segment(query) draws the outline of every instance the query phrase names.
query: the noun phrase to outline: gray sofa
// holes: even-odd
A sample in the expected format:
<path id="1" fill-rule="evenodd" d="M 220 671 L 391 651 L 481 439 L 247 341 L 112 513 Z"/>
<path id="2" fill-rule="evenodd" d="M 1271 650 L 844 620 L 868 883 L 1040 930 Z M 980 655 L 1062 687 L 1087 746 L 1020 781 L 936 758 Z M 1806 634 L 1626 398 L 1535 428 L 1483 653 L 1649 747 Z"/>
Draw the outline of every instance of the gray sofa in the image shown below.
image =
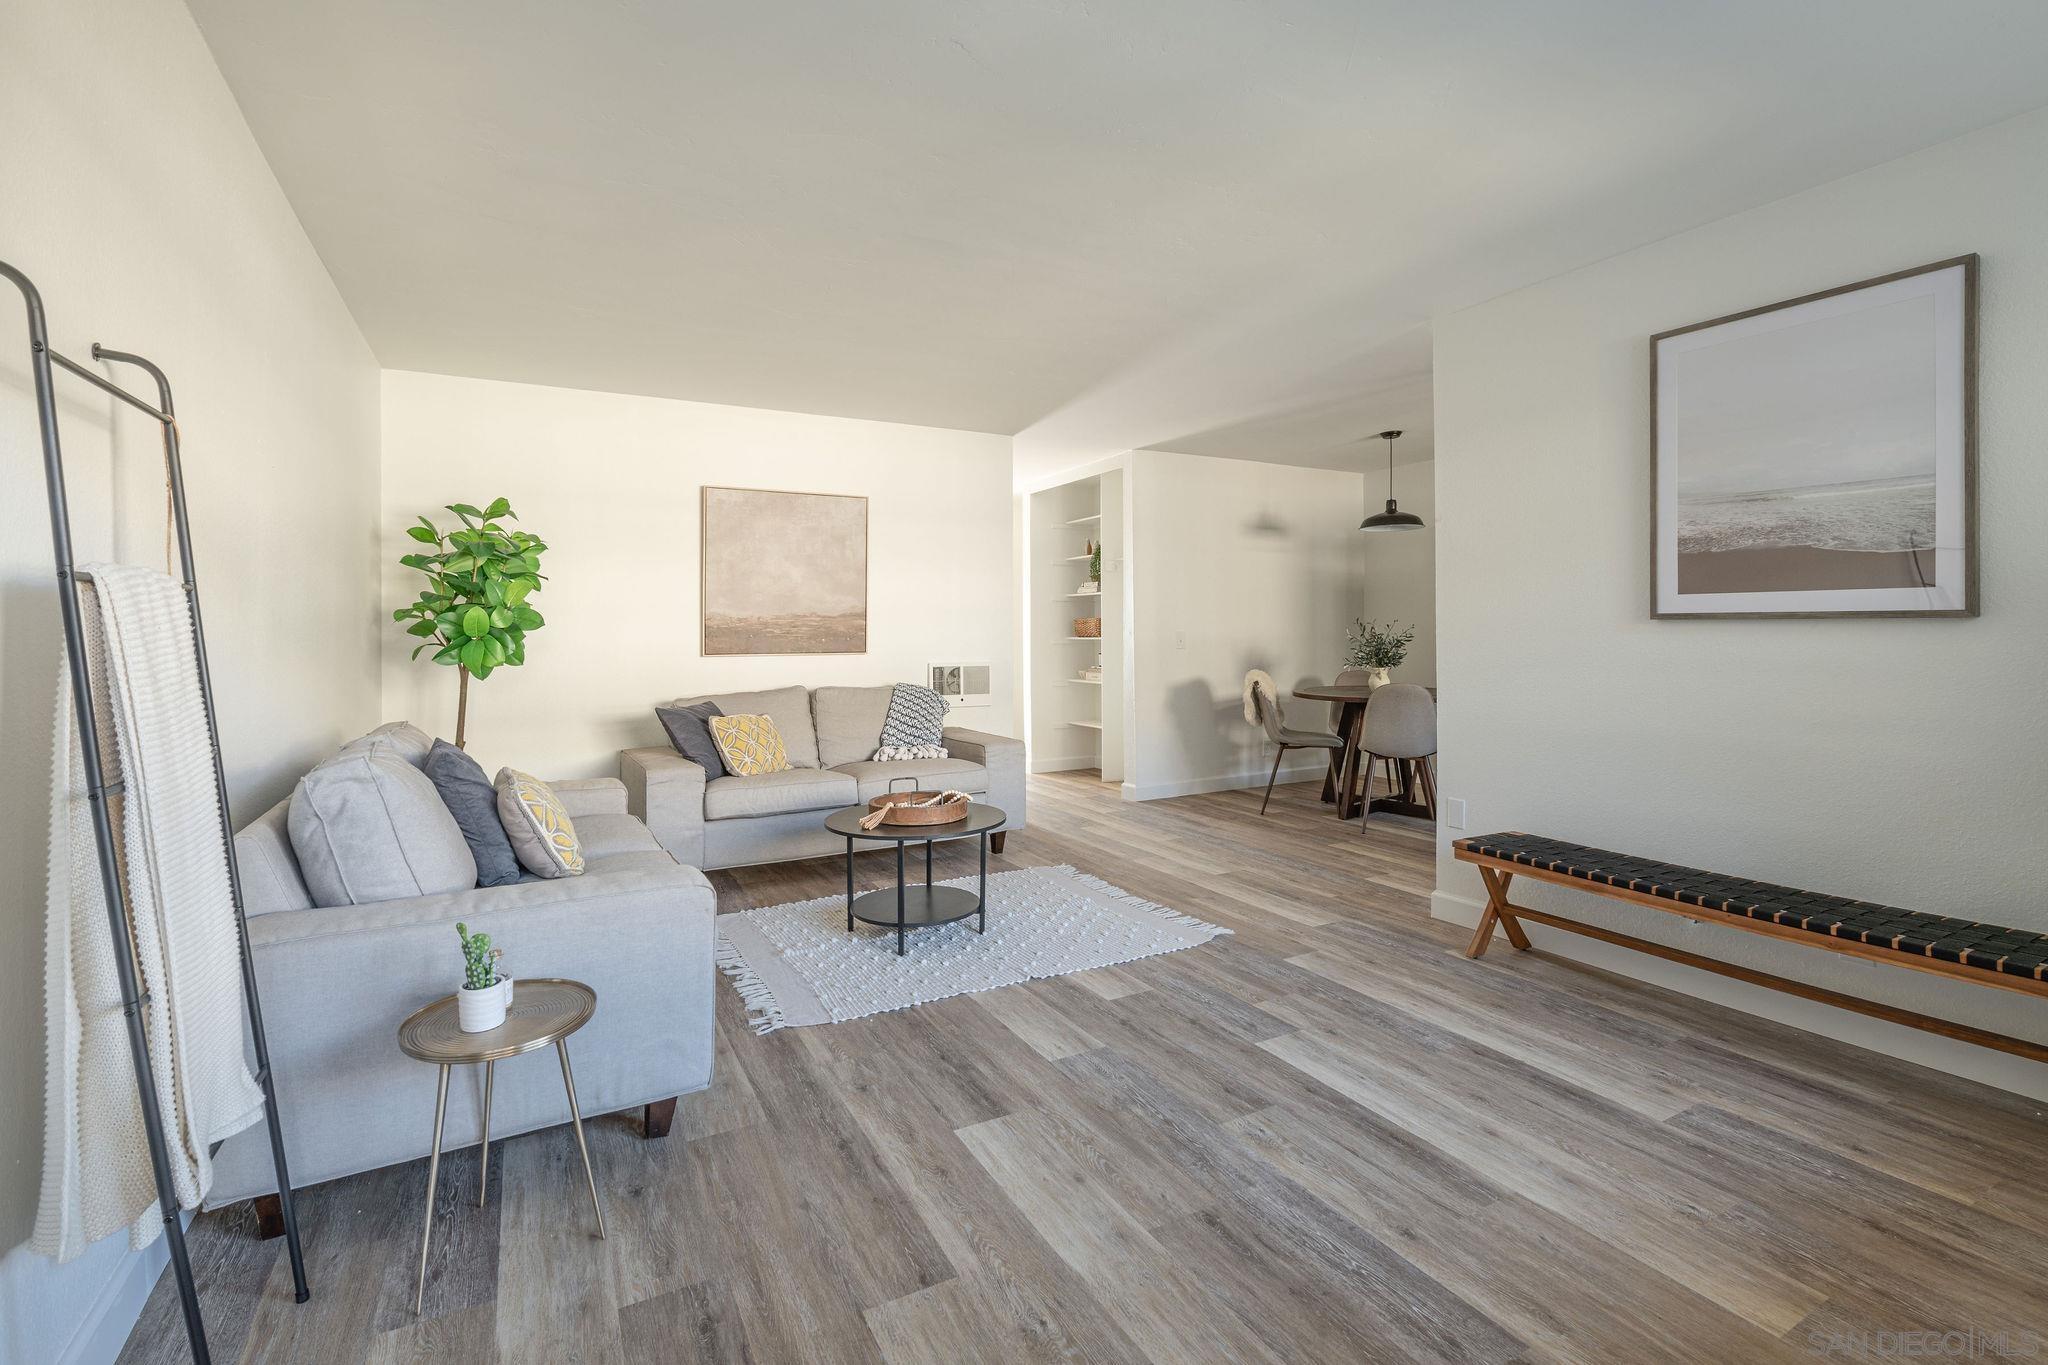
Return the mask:
<path id="1" fill-rule="evenodd" d="M 491 935 L 505 950 L 508 975 L 560 976 L 585 982 L 598 993 L 597 1014 L 569 1043 L 585 1117 L 646 1105 L 649 1136 L 665 1132 L 675 1098 L 709 1085 L 714 1055 L 714 892 L 700 872 L 677 862 L 628 811 L 624 787 L 604 778 L 553 783 L 582 841 L 587 869 L 582 875 L 347 906 L 315 907 L 288 835 L 289 800 L 271 808 L 237 834 L 235 841 L 293 1185 L 304 1186 L 425 1156 L 430 1144 L 438 1072 L 400 1053 L 395 1032 L 407 1014 L 456 988 L 462 971 L 455 921 Z M 561 1072 L 546 1052 L 507 1061 L 494 1078 L 493 1138 L 568 1122 Z M 209 1209 L 276 1191 L 265 1125 L 259 1123 L 227 1140 L 216 1156 Z M 457 1068 L 450 1087 L 443 1150 L 475 1145 L 480 1139 L 482 1068 Z M 423 747 L 427 736 L 407 725 L 374 733 L 403 733 Z"/>
<path id="2" fill-rule="evenodd" d="M 943 735 L 949 758 L 876 762 L 869 757 L 877 749 L 893 687 L 801 687 L 683 698 L 668 704 L 679 707 L 710 700 L 726 714 L 765 714 L 773 719 L 785 742 L 792 770 L 760 776 L 707 778 L 706 770 L 668 745 L 624 750 L 619 761 L 630 810 L 679 861 L 703 869 L 817 857 L 843 851 L 844 839 L 823 829 L 824 814 L 886 792 L 892 779 L 914 778 L 923 789 L 960 789 L 1006 811 L 1008 830 L 1025 825 L 1025 751 L 1019 740 L 966 729 L 947 728 Z M 1003 834 L 990 842 L 1000 852 Z"/>

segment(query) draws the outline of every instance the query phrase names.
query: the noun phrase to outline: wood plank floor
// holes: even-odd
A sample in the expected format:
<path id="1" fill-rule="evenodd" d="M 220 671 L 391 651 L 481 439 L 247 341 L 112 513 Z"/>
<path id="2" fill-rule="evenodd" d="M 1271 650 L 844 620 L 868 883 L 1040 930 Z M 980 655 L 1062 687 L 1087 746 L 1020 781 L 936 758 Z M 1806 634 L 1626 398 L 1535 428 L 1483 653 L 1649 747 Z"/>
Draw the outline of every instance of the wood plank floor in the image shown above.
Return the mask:
<path id="1" fill-rule="evenodd" d="M 1308 783 L 1281 789 L 1263 820 L 1253 792 L 1127 806 L 1087 774 L 1033 779 L 1029 829 L 1012 835 L 999 867 L 1069 863 L 1150 899 L 1231 927 L 1235 936 L 1185 952 L 843 1024 L 754 1036 L 723 982 L 716 1086 L 685 1101 L 670 1139 L 646 1142 L 628 1115 L 589 1124 L 611 1239 L 593 1239 L 567 1127 L 500 1142 L 486 1210 L 465 1204 L 478 1153 L 449 1158 L 423 1318 L 409 1311 L 424 1161 L 307 1190 L 300 1201 L 314 1300 L 294 1306 L 280 1242 L 258 1242 L 245 1209 L 200 1217 L 191 1238 L 218 1360 L 310 1362 L 841 1361 L 1787 1361 L 1872 1354 L 1878 1332 L 1967 1330 L 2022 1346 L 2048 1332 L 2048 1200 L 2041 1195 L 2048 1120 L 2031 1102 L 1537 954 L 1460 958 L 1461 933 L 1426 917 L 1433 867 L 1428 833 L 1399 820 L 1339 825 Z M 723 911 L 836 893 L 844 865 L 827 861 L 715 874 Z M 184 1360 L 175 1296 L 166 1276 L 129 1342 L 124 1363 Z M 879 886 L 893 867 L 869 854 L 859 879 Z M 943 876 L 971 871 L 972 852 L 956 845 Z"/>

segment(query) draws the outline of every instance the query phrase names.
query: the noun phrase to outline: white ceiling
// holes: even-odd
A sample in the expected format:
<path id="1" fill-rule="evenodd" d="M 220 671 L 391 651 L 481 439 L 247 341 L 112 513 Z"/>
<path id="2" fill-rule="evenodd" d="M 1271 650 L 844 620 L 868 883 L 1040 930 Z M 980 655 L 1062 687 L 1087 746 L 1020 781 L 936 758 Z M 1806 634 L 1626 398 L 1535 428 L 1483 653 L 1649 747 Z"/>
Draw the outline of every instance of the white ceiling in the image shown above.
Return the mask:
<path id="1" fill-rule="evenodd" d="M 189 0 L 256 136 L 379 358 L 385 366 L 1017 434 L 1020 481 L 1122 449 L 1147 446 L 1342 466 L 1358 458 L 1357 437 L 1390 425 L 1426 429 L 1429 316 L 2048 103 L 2048 6 L 2037 0 L 1733 0 L 1688 4 L 1622 0 L 1154 0 L 788 0 L 716 5 L 665 0 Z"/>

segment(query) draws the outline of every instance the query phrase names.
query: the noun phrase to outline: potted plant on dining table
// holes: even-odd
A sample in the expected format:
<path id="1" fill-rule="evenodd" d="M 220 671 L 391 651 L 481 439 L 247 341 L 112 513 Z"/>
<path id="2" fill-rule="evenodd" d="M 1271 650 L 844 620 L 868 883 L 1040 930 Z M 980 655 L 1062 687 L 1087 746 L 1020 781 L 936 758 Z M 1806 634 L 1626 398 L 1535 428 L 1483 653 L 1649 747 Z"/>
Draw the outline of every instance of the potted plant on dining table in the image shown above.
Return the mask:
<path id="1" fill-rule="evenodd" d="M 1348 668 L 1363 669 L 1368 673 L 1367 686 L 1375 689 L 1390 682 L 1390 671 L 1405 661 L 1408 648 L 1415 636 L 1414 626 L 1402 628 L 1398 622 L 1390 621 L 1384 625 L 1360 618 L 1350 627 L 1346 662 Z"/>

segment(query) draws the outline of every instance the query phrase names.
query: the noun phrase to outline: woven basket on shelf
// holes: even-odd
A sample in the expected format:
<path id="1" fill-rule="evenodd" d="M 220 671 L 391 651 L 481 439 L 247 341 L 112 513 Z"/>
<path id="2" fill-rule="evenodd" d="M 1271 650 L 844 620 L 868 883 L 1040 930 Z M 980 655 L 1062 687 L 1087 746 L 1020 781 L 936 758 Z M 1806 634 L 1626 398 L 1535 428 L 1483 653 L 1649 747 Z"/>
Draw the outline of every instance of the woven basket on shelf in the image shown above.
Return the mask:
<path id="1" fill-rule="evenodd" d="M 1102 631 L 1102 621 L 1100 617 L 1075 618 L 1073 625 L 1074 636 L 1088 638 L 1100 638 Z"/>

